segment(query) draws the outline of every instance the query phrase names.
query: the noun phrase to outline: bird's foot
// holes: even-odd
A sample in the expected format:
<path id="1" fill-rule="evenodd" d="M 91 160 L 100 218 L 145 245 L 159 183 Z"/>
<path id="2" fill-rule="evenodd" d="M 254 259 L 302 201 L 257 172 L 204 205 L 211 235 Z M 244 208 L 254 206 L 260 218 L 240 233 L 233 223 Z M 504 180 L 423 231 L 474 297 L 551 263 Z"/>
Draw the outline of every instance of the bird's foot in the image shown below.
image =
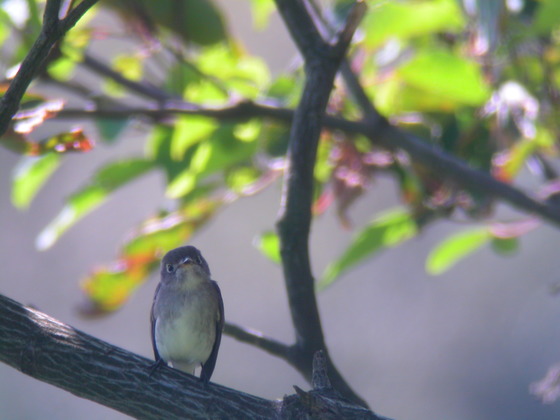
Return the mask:
<path id="1" fill-rule="evenodd" d="M 160 358 L 156 360 L 150 367 L 149 377 L 153 377 L 152 376 L 161 366 L 163 366 L 167 365 L 165 361 L 161 358 Z"/>

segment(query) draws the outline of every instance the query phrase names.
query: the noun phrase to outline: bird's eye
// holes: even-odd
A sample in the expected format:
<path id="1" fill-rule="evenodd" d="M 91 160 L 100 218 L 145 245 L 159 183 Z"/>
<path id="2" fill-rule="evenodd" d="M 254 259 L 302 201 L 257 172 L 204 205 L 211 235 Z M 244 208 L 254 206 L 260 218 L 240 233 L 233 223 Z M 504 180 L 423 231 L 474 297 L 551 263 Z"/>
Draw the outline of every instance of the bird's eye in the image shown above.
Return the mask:
<path id="1" fill-rule="evenodd" d="M 174 270 L 175 269 L 173 265 L 171 264 L 167 264 L 166 266 L 166 270 L 168 273 L 172 273 Z"/>

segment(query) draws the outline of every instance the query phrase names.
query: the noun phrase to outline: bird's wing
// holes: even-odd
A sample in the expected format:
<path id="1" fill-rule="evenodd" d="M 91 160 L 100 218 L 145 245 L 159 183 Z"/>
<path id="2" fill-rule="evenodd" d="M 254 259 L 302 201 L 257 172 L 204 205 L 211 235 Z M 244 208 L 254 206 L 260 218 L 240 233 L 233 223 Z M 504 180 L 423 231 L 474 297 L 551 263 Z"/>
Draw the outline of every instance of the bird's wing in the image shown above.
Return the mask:
<path id="1" fill-rule="evenodd" d="M 217 295 L 219 303 L 219 318 L 216 323 L 215 339 L 212 350 L 210 355 L 206 361 L 202 366 L 201 375 L 200 377 L 203 382 L 208 383 L 215 367 L 218 352 L 221 340 L 222 333 L 224 324 L 224 308 L 223 301 L 220 290 L 218 285 L 215 281 L 211 281 Z"/>
<path id="2" fill-rule="evenodd" d="M 150 313 L 151 333 L 151 338 L 154 355 L 156 362 L 160 360 L 161 360 L 161 356 L 159 354 L 157 349 L 155 333 L 156 323 L 156 319 L 154 315 L 154 309 L 156 301 L 161 284 L 162 283 L 158 283 L 158 285 L 156 289 Z"/>

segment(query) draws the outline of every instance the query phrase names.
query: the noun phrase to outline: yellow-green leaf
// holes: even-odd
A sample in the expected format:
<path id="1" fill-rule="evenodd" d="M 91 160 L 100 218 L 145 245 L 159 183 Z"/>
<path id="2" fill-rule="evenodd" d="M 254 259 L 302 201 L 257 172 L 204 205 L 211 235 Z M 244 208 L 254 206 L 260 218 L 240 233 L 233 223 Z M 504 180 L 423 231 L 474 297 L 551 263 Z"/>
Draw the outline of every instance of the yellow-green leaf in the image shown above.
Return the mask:
<path id="1" fill-rule="evenodd" d="M 256 248 L 265 256 L 272 261 L 276 263 L 281 263 L 280 248 L 280 243 L 277 234 L 271 231 L 267 231 L 256 237 L 253 243 Z"/>
<path id="2" fill-rule="evenodd" d="M 43 230 L 39 235 L 36 242 L 36 246 L 42 250 L 46 249 L 54 244 L 62 234 L 84 216 L 103 203 L 114 190 L 123 185 L 142 175 L 154 167 L 153 162 L 145 159 L 129 159 L 127 160 L 113 162 L 101 168 L 94 177 L 92 183 L 71 196 L 62 210 Z"/>
<path id="3" fill-rule="evenodd" d="M 411 238 L 417 234 L 417 224 L 409 213 L 405 209 L 398 208 L 385 212 L 373 220 L 353 238 L 351 243 L 340 258 L 328 265 L 318 285 L 319 289 L 324 289 L 331 284 L 343 273 L 368 257 L 371 257 L 378 252 L 386 248 L 392 248 Z"/>
<path id="4" fill-rule="evenodd" d="M 365 30 L 365 41 L 370 47 L 375 47 L 392 37 L 404 40 L 416 36 L 443 31 L 451 31 L 460 29 L 464 24 L 462 14 L 459 6 L 455 0 L 392 1 L 380 0 L 370 1 L 370 11 L 366 16 L 362 25 Z"/>
<path id="5" fill-rule="evenodd" d="M 467 230 L 457 233 L 447 238 L 434 248 L 430 253 L 426 262 L 426 271 L 433 275 L 437 275 L 446 271 L 462 259 L 473 252 L 492 239 L 492 235 L 486 227 Z"/>
<path id="6" fill-rule="evenodd" d="M 414 58 L 399 68 L 398 75 L 409 85 L 423 91 L 428 95 L 433 94 L 439 96 L 444 100 L 448 100 L 466 105 L 477 106 L 481 105 L 490 97 L 490 90 L 485 82 L 479 65 L 473 62 L 442 49 L 432 49 L 418 52 Z"/>
<path id="7" fill-rule="evenodd" d="M 61 158 L 59 154 L 51 152 L 42 156 L 36 157 L 23 157 L 18 164 L 15 170 L 12 191 L 12 203 L 20 209 L 27 208 L 28 206 L 44 183 L 59 166 Z"/>

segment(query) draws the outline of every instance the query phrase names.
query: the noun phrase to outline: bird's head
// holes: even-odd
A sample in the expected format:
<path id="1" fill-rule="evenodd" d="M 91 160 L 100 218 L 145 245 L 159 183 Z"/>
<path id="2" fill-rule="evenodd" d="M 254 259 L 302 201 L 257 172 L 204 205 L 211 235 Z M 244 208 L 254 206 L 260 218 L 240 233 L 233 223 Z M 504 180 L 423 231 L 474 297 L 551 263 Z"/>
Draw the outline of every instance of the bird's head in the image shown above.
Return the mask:
<path id="1" fill-rule="evenodd" d="M 210 279 L 210 272 L 208 264 L 198 249 L 192 246 L 184 246 L 169 251 L 164 257 L 161 264 L 161 280 L 165 282 L 175 283 L 176 282 L 184 286 L 188 286 L 199 281 Z"/>

